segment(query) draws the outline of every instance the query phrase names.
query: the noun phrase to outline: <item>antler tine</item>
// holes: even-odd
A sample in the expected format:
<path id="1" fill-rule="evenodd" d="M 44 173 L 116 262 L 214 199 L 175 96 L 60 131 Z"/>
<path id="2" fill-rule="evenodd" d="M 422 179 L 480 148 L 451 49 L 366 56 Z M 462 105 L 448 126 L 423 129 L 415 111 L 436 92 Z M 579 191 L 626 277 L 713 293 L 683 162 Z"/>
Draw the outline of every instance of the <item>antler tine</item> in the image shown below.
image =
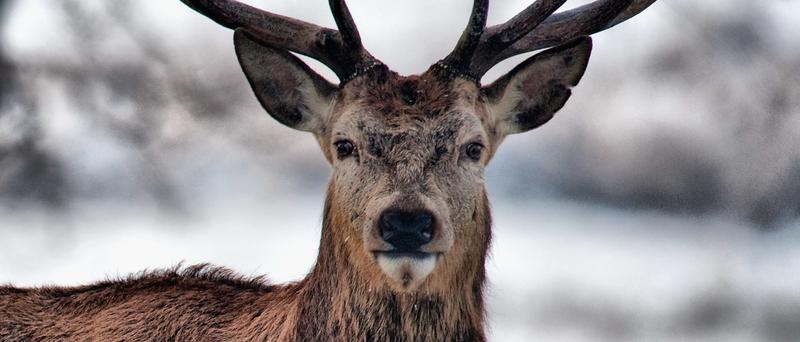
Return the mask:
<path id="1" fill-rule="evenodd" d="M 475 74 L 482 75 L 490 68 L 505 59 L 519 54 L 561 44 L 580 36 L 587 36 L 604 30 L 614 26 L 638 14 L 657 0 L 599 0 L 592 3 L 567 11 L 554 14 L 513 44 L 504 50 L 491 56 L 480 63 L 475 63 L 472 67 Z"/>
<path id="2" fill-rule="evenodd" d="M 295 52 L 314 57 L 318 54 L 308 40 L 315 39 L 317 34 L 327 29 L 310 23 L 276 14 L 255 8 L 237 1 L 225 0 L 180 0 L 185 4 L 196 11 L 206 16 L 221 25 L 230 29 L 245 28 L 255 31 L 266 41 Z"/>
<path id="3" fill-rule="evenodd" d="M 468 24 L 454 49 L 440 64 L 448 68 L 454 68 L 456 73 L 468 75 L 471 74 L 469 67 L 471 60 L 479 45 L 481 37 L 485 31 L 488 12 L 489 0 L 475 0 L 473 6 L 470 18 Z"/>
<path id="4" fill-rule="evenodd" d="M 632 4 L 623 12 L 619 15 L 612 21 L 605 26 L 602 30 L 608 29 L 621 23 L 637 15 L 643 11 L 648 7 L 653 4 L 656 0 L 634 0 Z"/>
<path id="5" fill-rule="evenodd" d="M 330 0 L 329 3 L 333 15 L 339 31 L 346 46 L 357 49 L 363 48 L 360 35 L 352 16 L 344 0 Z"/>
<path id="6" fill-rule="evenodd" d="M 339 31 L 319 26 L 300 20 L 283 16 L 266 11 L 232 0 L 180 0 L 185 4 L 223 26 L 232 29 L 245 28 L 252 38 L 263 44 L 284 49 L 314 58 L 331 68 L 343 83 L 357 75 L 358 71 L 369 65 L 381 64 L 365 50 L 361 44 L 360 37 L 352 18 L 343 0 L 329 0 Z"/>
<path id="7" fill-rule="evenodd" d="M 568 0 L 538 0 L 529 6 L 504 24 L 492 26 L 486 30 L 483 44 L 495 51 L 501 50 L 509 46 L 520 39 L 544 21 Z"/>
<path id="8" fill-rule="evenodd" d="M 482 75 L 481 66 L 491 63 L 494 56 L 507 48 L 523 37 L 543 22 L 568 0 L 538 0 L 529 6 L 504 24 L 494 26 L 487 28 L 472 61 L 470 69 L 477 75 Z"/>

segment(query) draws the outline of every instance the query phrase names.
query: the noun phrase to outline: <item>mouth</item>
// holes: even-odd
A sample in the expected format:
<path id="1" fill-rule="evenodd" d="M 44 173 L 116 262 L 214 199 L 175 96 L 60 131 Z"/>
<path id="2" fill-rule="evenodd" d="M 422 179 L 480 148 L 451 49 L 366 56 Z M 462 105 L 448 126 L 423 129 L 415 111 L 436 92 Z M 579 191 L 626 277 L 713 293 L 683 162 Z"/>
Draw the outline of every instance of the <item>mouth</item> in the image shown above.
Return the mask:
<path id="1" fill-rule="evenodd" d="M 415 252 L 397 251 L 375 251 L 374 254 L 377 262 L 382 271 L 395 282 L 404 290 L 412 290 L 421 284 L 434 269 L 440 253 Z"/>

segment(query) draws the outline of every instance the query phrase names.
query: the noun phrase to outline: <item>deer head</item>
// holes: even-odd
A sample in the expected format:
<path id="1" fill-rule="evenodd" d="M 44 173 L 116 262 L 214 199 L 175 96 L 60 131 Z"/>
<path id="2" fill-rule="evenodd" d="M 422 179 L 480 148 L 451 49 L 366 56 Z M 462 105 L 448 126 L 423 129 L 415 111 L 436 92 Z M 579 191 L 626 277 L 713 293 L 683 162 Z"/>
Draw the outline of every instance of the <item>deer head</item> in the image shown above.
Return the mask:
<path id="1" fill-rule="evenodd" d="M 483 265 L 490 238 L 489 206 L 484 186 L 484 170 L 506 135 L 530 131 L 548 122 L 565 103 L 585 71 L 592 47 L 589 35 L 615 25 L 639 13 L 656 0 L 601 0 L 569 11 L 553 14 L 566 0 L 538 0 L 506 23 L 486 28 L 488 0 L 476 0 L 465 31 L 452 52 L 420 75 L 402 76 L 391 70 L 365 50 L 344 0 L 329 0 L 338 31 L 270 13 L 230 0 L 183 0 L 187 5 L 234 31 L 234 44 L 240 64 L 258 100 L 271 116 L 288 127 L 312 133 L 333 170 L 329 185 L 322 248 L 340 263 L 346 264 L 363 279 L 403 293 L 418 291 L 436 293 L 471 284 L 483 274 Z M 480 79 L 488 69 L 508 57 L 545 48 L 551 48 L 531 57 L 491 84 L 482 85 Z M 341 81 L 332 85 L 290 52 L 313 57 L 331 68 Z"/>

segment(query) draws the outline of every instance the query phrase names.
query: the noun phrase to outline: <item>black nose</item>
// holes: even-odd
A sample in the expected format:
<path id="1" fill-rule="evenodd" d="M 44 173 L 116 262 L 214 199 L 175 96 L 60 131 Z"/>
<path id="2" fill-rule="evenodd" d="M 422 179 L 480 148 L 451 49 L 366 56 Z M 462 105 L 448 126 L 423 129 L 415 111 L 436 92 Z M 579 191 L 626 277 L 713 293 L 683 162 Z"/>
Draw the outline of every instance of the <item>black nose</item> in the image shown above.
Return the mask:
<path id="1" fill-rule="evenodd" d="M 404 252 L 410 252 L 417 251 L 419 247 L 429 242 L 433 239 L 434 231 L 434 218 L 428 211 L 413 211 L 387 210 L 381 215 L 379 224 L 380 234 L 382 239 L 394 246 L 397 251 Z"/>

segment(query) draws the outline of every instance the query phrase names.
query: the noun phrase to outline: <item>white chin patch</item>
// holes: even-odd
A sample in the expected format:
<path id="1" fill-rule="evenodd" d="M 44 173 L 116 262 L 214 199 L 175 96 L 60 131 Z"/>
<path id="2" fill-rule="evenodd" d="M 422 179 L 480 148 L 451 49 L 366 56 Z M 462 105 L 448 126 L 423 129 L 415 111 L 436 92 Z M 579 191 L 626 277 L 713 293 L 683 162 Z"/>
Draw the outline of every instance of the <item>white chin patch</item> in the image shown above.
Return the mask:
<path id="1" fill-rule="evenodd" d="M 415 255 L 411 256 L 382 253 L 377 253 L 377 263 L 384 273 L 399 284 L 405 289 L 414 289 L 432 272 L 435 266 L 437 258 L 436 254 Z"/>

